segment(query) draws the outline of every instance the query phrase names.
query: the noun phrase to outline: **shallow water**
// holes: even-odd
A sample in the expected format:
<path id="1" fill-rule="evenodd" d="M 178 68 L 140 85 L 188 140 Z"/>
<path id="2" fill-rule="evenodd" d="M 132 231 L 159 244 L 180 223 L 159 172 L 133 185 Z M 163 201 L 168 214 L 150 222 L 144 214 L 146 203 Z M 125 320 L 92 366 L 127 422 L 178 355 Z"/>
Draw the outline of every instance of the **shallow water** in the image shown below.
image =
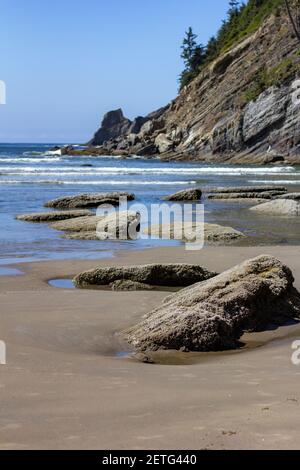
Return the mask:
<path id="1" fill-rule="evenodd" d="M 134 250 L 165 245 L 177 245 L 177 241 L 140 239 L 133 241 L 86 241 L 62 239 L 60 233 L 49 228 L 48 224 L 32 224 L 14 220 L 17 214 L 42 211 L 44 202 L 57 197 L 85 192 L 120 190 L 134 192 L 138 203 L 147 205 L 160 203 L 163 197 L 183 188 L 272 184 L 286 185 L 293 192 L 300 189 L 300 168 L 284 167 L 268 167 L 217 165 L 200 163 L 168 162 L 138 158 L 125 159 L 114 157 L 60 157 L 49 154 L 49 150 L 53 145 L 28 144 L 24 145 L 2 145 L 0 147 L 0 241 L 0 265 L 18 261 L 26 261 L 81 258 L 88 259 L 110 256 L 118 249 L 127 249 Z M 299 218 L 267 217 L 248 212 L 249 202 L 208 201 L 204 199 L 206 213 L 205 220 L 233 227 L 245 233 L 249 237 L 238 244 L 295 244 L 299 243 L 300 223 Z"/>
<path id="2" fill-rule="evenodd" d="M 24 274 L 21 270 L 17 269 L 4 267 L 0 266 L 0 276 L 17 276 L 24 275 Z"/>
<path id="3" fill-rule="evenodd" d="M 72 279 L 55 279 L 47 281 L 49 282 L 47 283 L 52 287 L 63 289 L 75 289 Z"/>

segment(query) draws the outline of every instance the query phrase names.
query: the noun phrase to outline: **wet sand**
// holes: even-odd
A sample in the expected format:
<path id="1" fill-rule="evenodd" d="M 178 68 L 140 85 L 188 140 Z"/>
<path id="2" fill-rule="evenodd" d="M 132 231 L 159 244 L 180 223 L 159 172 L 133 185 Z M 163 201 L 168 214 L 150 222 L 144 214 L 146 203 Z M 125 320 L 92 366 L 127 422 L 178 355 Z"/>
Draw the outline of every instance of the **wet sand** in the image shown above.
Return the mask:
<path id="1" fill-rule="evenodd" d="M 159 303 L 169 293 L 163 292 L 117 292 L 58 289 L 47 285 L 50 279 L 71 278 L 80 271 L 100 265 L 104 266 L 156 262 L 197 262 L 212 270 L 222 271 L 248 258 L 264 253 L 277 256 L 293 270 L 296 280 L 295 285 L 300 290 L 300 247 L 273 247 L 208 247 L 199 252 L 186 252 L 183 247 L 163 248 L 139 252 L 121 252 L 114 258 L 92 261 L 57 261 L 15 265 L 26 275 L 20 276 L 0 277 L 0 338 L 7 344 L 7 365 L 0 367 L 0 449 L 300 449 L 300 401 L 300 367 L 291 363 L 292 341 L 300 338 L 300 325 L 289 326 L 259 334 L 247 335 L 247 349 L 221 354 L 197 354 L 169 353 L 161 359 L 165 364 L 143 364 L 121 354 L 127 347 L 119 342 L 115 333 L 138 321 L 141 316 Z"/>

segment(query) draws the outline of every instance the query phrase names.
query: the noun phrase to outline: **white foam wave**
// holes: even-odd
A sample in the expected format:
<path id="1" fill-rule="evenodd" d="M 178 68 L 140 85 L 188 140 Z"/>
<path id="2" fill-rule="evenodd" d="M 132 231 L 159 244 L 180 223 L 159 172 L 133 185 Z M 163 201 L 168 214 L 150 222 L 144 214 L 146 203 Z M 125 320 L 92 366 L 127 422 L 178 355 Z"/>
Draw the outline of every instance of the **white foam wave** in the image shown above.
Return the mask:
<path id="1" fill-rule="evenodd" d="M 59 161 L 62 159 L 59 157 L 37 158 L 38 157 L 1 157 L 0 160 L 1 163 L 35 163 L 52 162 Z"/>
<path id="2" fill-rule="evenodd" d="M 111 180 L 87 181 L 77 181 L 55 180 L 0 180 L 0 185 L 21 185 L 32 184 L 67 185 L 87 185 L 85 186 L 94 185 L 106 185 L 117 186 L 140 185 L 144 186 L 163 185 L 185 185 L 196 184 L 196 181 L 141 181 L 137 180 L 129 181 L 119 180 L 121 181 Z"/>
<path id="3" fill-rule="evenodd" d="M 248 182 L 256 184 L 256 183 L 267 184 L 271 185 L 272 184 L 276 185 L 281 184 L 286 185 L 290 184 L 295 185 L 300 185 L 300 179 L 293 179 L 295 180 L 290 179 L 288 180 L 252 180 L 248 180 Z"/>
<path id="4" fill-rule="evenodd" d="M 153 167 L 155 168 L 133 167 L 84 167 L 80 166 L 72 167 L 67 166 L 61 167 L 51 167 L 33 166 L 4 166 L 0 168 L 0 172 L 10 174 L 29 174 L 34 173 L 42 175 L 44 174 L 61 175 L 71 175 L 75 174 L 86 175 L 118 175 L 128 175 L 141 174 L 158 175 L 222 175 L 235 176 L 252 175 L 286 175 L 290 176 L 300 174 L 293 167 L 259 168 L 226 168 L 222 167 L 218 168 L 196 167 L 185 167 L 169 168 Z M 61 160 L 58 158 L 46 159 L 51 162 Z M 19 159 L 14 160 L 19 161 Z"/>

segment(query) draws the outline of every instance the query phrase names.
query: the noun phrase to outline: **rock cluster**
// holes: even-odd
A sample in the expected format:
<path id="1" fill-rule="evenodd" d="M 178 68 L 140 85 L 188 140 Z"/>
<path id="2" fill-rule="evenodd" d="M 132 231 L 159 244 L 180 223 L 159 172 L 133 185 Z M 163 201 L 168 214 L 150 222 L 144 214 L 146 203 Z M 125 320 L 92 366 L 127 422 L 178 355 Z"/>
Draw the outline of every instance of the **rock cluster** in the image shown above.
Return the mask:
<path id="1" fill-rule="evenodd" d="M 293 286 L 294 279 L 291 270 L 278 260 L 270 256 L 264 255 L 247 261 L 221 274 L 206 281 L 198 283 L 170 296 L 158 307 L 146 315 L 142 321 L 124 332 L 125 339 L 138 351 L 154 351 L 158 349 L 168 349 L 196 351 L 217 351 L 237 348 L 241 337 L 245 331 L 259 331 L 271 324 L 282 324 L 289 320 L 300 318 L 300 294 Z"/>

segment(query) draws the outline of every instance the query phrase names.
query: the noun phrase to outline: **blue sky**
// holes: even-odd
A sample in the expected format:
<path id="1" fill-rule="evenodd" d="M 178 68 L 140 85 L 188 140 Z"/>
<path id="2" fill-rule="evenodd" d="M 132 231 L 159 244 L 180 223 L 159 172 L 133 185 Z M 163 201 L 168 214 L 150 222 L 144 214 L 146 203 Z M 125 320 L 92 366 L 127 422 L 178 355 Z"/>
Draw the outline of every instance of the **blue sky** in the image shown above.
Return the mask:
<path id="1" fill-rule="evenodd" d="M 105 112 L 120 107 L 129 118 L 145 114 L 166 104 L 177 95 L 178 76 L 183 67 L 180 57 L 180 48 L 185 30 L 191 25 L 199 36 L 199 42 L 205 42 L 218 28 L 228 8 L 228 0 L 215 0 L 208 2 L 204 0 L 0 0 L 1 23 L 0 34 L 0 79 L 7 83 L 7 104 L 0 107 L 0 142 L 83 142 L 89 139 L 98 126 Z"/>

